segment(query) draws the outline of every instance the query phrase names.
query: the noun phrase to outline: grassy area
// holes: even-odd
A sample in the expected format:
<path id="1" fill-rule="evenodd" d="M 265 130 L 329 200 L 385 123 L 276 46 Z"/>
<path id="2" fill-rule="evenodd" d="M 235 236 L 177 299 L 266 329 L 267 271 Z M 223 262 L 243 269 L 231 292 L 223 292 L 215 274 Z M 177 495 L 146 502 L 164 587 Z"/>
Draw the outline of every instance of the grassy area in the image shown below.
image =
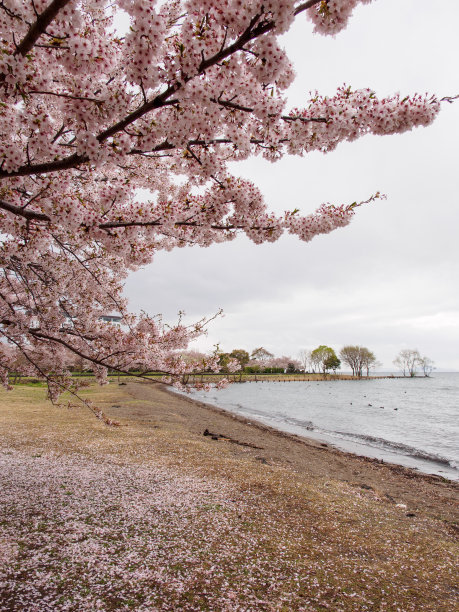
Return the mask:
<path id="1" fill-rule="evenodd" d="M 457 543 L 446 525 L 433 519 L 407 516 L 403 509 L 383 502 L 369 491 L 358 492 L 343 481 L 304 478 L 286 466 L 262 464 L 250 453 L 235 455 L 230 444 L 210 444 L 206 438 L 192 434 L 166 411 L 152 410 L 148 420 L 123 419 L 121 428 L 107 428 L 84 408 L 53 407 L 45 401 L 44 388 L 18 384 L 12 393 L 0 392 L 0 526 L 0 610 L 256 610 L 289 612 L 293 610 L 394 611 L 457 611 Z M 82 390 L 109 414 L 120 405 L 133 415 L 149 402 L 133 398 L 125 387 L 113 383 L 105 387 Z"/>
<path id="2" fill-rule="evenodd" d="M 252 374 L 210 374 L 190 375 L 186 377 L 186 382 L 216 383 L 224 378 L 236 382 L 248 382 L 281 381 L 290 382 L 294 381 L 347 380 L 359 380 L 352 376 L 347 374 L 327 374 L 325 375 L 317 373 L 295 374 L 268 374 L 262 373 Z M 30 377 L 19 377 L 12 383 L 16 386 L 29 385 L 40 387 L 45 387 L 46 383 L 36 378 Z M 139 380 L 133 372 L 131 375 L 110 373 L 108 378 L 115 382 L 127 382 Z M 84 372 L 72 373 L 77 381 L 87 383 L 94 383 L 95 379 L 91 373 Z M 146 378 L 156 381 L 161 382 L 163 375 L 153 373 L 146 375 Z M 370 378 L 379 378 L 376 376 L 370 376 Z"/>

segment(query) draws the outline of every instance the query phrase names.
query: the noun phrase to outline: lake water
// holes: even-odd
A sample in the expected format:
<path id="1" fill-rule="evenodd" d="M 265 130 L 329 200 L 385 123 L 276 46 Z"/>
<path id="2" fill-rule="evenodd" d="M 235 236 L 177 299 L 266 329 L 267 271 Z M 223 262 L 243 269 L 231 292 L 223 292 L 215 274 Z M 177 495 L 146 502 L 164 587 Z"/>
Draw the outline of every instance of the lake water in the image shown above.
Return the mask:
<path id="1" fill-rule="evenodd" d="M 193 397 L 285 431 L 320 440 L 344 450 L 396 463 L 459 481 L 459 373 L 438 373 L 429 377 L 339 381 L 267 382 L 233 384 L 221 391 L 193 392 Z"/>

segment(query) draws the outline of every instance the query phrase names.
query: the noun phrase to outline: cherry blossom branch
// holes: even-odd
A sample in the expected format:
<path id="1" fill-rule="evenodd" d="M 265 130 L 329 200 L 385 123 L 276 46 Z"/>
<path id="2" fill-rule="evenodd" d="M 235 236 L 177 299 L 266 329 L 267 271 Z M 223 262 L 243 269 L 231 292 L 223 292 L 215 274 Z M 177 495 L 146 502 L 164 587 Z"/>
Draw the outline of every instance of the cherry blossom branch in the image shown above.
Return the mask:
<path id="1" fill-rule="evenodd" d="M 31 50 L 38 39 L 55 18 L 61 9 L 65 7 L 71 0 L 53 0 L 43 12 L 39 15 L 34 23 L 30 28 L 26 35 L 16 48 L 15 55 L 20 55 L 24 56 Z"/>
<path id="2" fill-rule="evenodd" d="M 5 6 L 4 1 L 0 2 L 0 8 L 7 13 L 9 17 L 13 18 L 19 21 L 24 21 L 22 17 L 19 15 L 13 12 L 10 7 Z"/>
<path id="3" fill-rule="evenodd" d="M 74 251 L 67 245 L 66 245 L 53 234 L 53 238 L 62 250 L 70 254 L 84 269 L 95 280 L 98 285 L 102 287 L 104 285 L 99 278 Z M 119 312 L 124 311 L 119 301 L 115 298 L 111 292 L 106 292 L 106 294 L 112 301 L 115 306 Z"/>
<path id="4" fill-rule="evenodd" d="M 65 98 L 66 99 L 85 101 L 93 102 L 97 104 L 101 104 L 104 102 L 96 98 L 81 96 L 72 95 L 64 93 L 54 92 L 50 91 L 34 90 L 28 90 L 27 93 L 28 95 L 32 94 L 33 95 L 46 95 Z"/>
<path id="5" fill-rule="evenodd" d="M 18 176 L 25 176 L 45 174 L 73 168 L 90 161 L 89 156 L 83 155 L 75 154 L 60 160 L 22 166 L 17 171 L 8 172 L 0 169 L 0 179 L 5 178 L 10 178 Z M 233 141 L 229 139 L 214 139 L 209 141 L 199 140 L 193 140 L 188 144 L 195 145 L 222 144 L 232 144 Z M 151 149 L 151 152 L 156 152 L 177 149 L 177 147 L 169 143 L 163 143 Z M 327 119 L 304 119 L 305 122 L 312 121 L 323 122 L 327 122 Z M 141 154 L 146 152 L 138 149 L 134 149 L 128 154 Z M 265 141 L 258 139 L 251 139 L 252 144 L 261 144 Z M 6 208 L 1 203 L 0 207 Z M 287 118 L 284 120 L 295 120 Z M 302 117 L 298 119 L 303 121 Z M 285 138 L 282 142 L 286 142 Z"/>
<path id="6" fill-rule="evenodd" d="M 152 100 L 144 104 L 110 127 L 103 131 L 96 137 L 100 144 L 121 131 L 148 113 L 170 104 L 169 98 L 182 87 L 180 81 L 168 86 L 164 92 L 158 95 Z M 195 77 L 200 75 L 213 66 L 240 50 L 250 41 L 270 31 L 275 28 L 275 22 L 270 20 L 254 28 L 261 15 L 256 15 L 241 36 L 233 43 L 207 59 L 202 61 L 198 68 Z M 22 166 L 13 172 L 6 172 L 0 169 L 0 178 L 19 176 L 27 176 L 33 174 L 43 174 L 75 167 L 89 161 L 89 156 L 75 154 L 64 159 L 40 164 Z M 293 11 L 295 16 L 318 3 L 322 0 L 310 0 Z M 70 0 L 54 0 L 50 6 L 55 5 L 57 10 L 53 13 L 53 19 L 57 12 Z M 187 77 L 187 81 L 194 77 Z"/>
<path id="7" fill-rule="evenodd" d="M 161 219 L 147 220 L 137 220 L 121 221 L 123 220 L 114 221 L 108 221 L 97 225 L 98 229 L 105 230 L 133 227 L 159 227 L 165 223 Z M 30 219 L 51 222 L 51 218 L 42 213 L 35 213 L 32 211 L 6 203 L 0 200 L 0 207 L 13 213 Z M 230 231 L 241 229 L 246 229 L 248 225 L 222 224 L 211 224 L 210 229 Z M 346 211 L 373 201 L 376 199 L 383 199 L 386 197 L 378 192 L 366 200 L 359 203 L 355 202 L 346 207 Z M 195 221 L 185 220 L 174 222 L 174 227 L 199 227 L 205 223 L 200 224 Z M 250 229 L 257 229 L 267 231 L 273 228 L 273 225 L 265 226 L 252 225 Z M 62 248 L 66 248 L 59 240 L 55 238 Z M 75 257 L 77 256 L 72 252 Z"/>
<path id="8" fill-rule="evenodd" d="M 94 406 L 90 400 L 86 400 L 76 392 L 74 385 L 65 384 L 56 376 L 51 375 L 43 370 L 36 361 L 32 359 L 28 353 L 20 343 L 0 329 L 0 333 L 12 344 L 16 346 L 19 351 L 46 382 L 48 387 L 48 397 L 53 404 L 56 404 L 53 388 L 59 387 L 62 392 L 68 392 L 79 401 L 87 408 L 98 418 L 103 421 L 106 425 L 113 426 L 119 426 L 120 423 L 107 417 L 107 416 L 101 409 Z M 150 382 L 157 382 L 149 379 Z"/>
<path id="9" fill-rule="evenodd" d="M 23 217 L 29 220 L 43 221 L 50 222 L 51 220 L 49 216 L 43 213 L 32 211 L 24 207 L 19 207 L 4 201 L 5 200 L 0 200 L 0 209 L 2 209 L 12 213 L 15 215 Z"/>
<path id="10" fill-rule="evenodd" d="M 105 368 L 109 368 L 123 373 L 127 373 L 127 371 L 120 369 L 112 364 L 108 364 L 105 359 L 100 359 L 94 356 L 89 355 L 83 352 L 60 337 L 53 336 L 41 331 L 40 329 L 31 328 L 28 333 L 32 336 L 40 340 L 50 341 L 62 345 L 73 353 L 90 362 Z"/>
<path id="11" fill-rule="evenodd" d="M 245 44 L 272 30 L 277 26 L 274 20 L 262 22 L 256 25 L 262 15 L 256 15 L 251 21 L 249 25 L 240 37 L 233 43 L 213 56 L 207 59 L 202 61 L 199 67 L 199 74 L 201 74 L 214 65 L 222 61 L 234 53 L 242 49 Z M 321 2 L 323 0 L 310 0 L 298 6 L 294 11 L 295 16 Z"/>
<path id="12" fill-rule="evenodd" d="M 3 170 L 0 170 L 0 178 L 8 178 L 18 176 L 25 176 L 45 174 L 52 172 L 74 168 L 89 161 L 89 156 L 74 154 L 70 156 L 56 161 L 45 162 L 38 164 L 25 165 L 12 172 L 7 172 Z"/>
<path id="13" fill-rule="evenodd" d="M 253 113 L 255 108 L 248 107 L 235 103 L 231 101 L 223 100 L 220 98 L 211 98 L 210 101 L 219 105 L 220 106 L 248 113 Z M 307 118 L 299 116 L 280 115 L 280 119 L 287 121 L 300 121 L 306 123 L 313 122 L 322 123 L 326 123 L 330 120 L 324 117 L 312 118 Z M 273 113 L 269 113 L 267 117 L 276 117 L 277 115 Z"/>

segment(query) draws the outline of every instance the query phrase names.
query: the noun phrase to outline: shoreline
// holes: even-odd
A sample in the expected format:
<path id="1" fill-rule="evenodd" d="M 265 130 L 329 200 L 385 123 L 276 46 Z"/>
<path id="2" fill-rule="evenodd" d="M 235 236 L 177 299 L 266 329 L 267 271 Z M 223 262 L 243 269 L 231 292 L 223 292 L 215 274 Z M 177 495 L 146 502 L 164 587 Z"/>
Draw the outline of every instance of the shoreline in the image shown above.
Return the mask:
<path id="1" fill-rule="evenodd" d="M 454 480 L 445 476 L 427 473 L 405 465 L 371 456 L 356 453 L 349 450 L 342 449 L 338 446 L 325 440 L 321 440 L 319 436 L 315 437 L 306 435 L 298 434 L 274 427 L 262 422 L 255 418 L 249 418 L 218 406 L 214 404 L 195 399 L 189 396 L 180 394 L 168 388 L 167 385 L 162 385 L 161 390 L 172 396 L 178 395 L 191 403 L 239 422 L 243 424 L 279 437 L 283 437 L 304 445 L 327 450 L 340 456 L 350 457 L 354 457 L 380 466 L 384 466 L 398 473 L 403 472 L 410 478 L 419 478 L 437 482 L 446 482 L 456 486 L 459 492 L 459 481 Z"/>
<path id="2" fill-rule="evenodd" d="M 249 458 L 258 463 L 282 467 L 309 480 L 338 481 L 354 488 L 359 495 L 363 492 L 387 503 L 404 505 L 409 512 L 436 518 L 445 522 L 457 533 L 459 529 L 459 483 L 433 474 L 426 474 L 410 468 L 338 449 L 326 443 L 280 430 L 255 420 L 246 418 L 209 403 L 176 393 L 164 385 L 153 385 L 146 383 L 128 383 L 127 390 L 134 399 L 148 400 L 149 409 L 136 412 L 137 418 L 143 419 L 154 415 L 155 426 L 162 427 L 163 421 L 169 426 L 173 422 L 182 430 L 198 439 L 230 453 L 237 458 Z M 111 416 L 121 416 L 129 419 L 133 417 L 132 409 L 120 414 L 113 412 Z"/>
<path id="3" fill-rule="evenodd" d="M 233 414 L 238 414 L 248 420 L 256 420 L 281 431 L 327 444 L 344 452 L 367 457 L 459 483 L 459 461 L 454 442 L 454 428 L 443 430 L 454 422 L 454 409 L 443 396 L 439 402 L 445 404 L 445 409 L 441 404 L 440 420 L 433 417 L 436 404 L 435 390 L 439 383 L 433 387 L 428 383 L 413 386 L 402 382 L 401 391 L 394 390 L 392 383 L 369 384 L 361 391 L 343 384 L 337 391 L 330 384 L 323 395 L 318 384 L 308 385 L 305 394 L 299 381 L 293 390 L 282 385 L 261 385 L 259 393 L 256 385 L 252 384 L 246 389 L 232 386 L 221 394 L 212 391 L 208 394 L 201 392 L 189 394 L 195 399 L 209 404 L 213 403 Z M 418 417 L 414 405 L 420 412 L 419 422 L 411 422 Z"/>

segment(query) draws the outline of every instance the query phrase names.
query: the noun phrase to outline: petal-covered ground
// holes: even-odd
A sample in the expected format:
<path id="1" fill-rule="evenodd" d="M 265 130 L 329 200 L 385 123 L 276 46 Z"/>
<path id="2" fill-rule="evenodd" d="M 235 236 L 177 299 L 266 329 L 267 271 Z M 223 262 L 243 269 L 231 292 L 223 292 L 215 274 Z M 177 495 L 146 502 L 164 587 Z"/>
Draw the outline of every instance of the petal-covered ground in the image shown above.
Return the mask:
<path id="1" fill-rule="evenodd" d="M 402 506 L 385 503 L 366 490 L 360 492 L 343 481 L 304 477 L 290 467 L 254 460 L 251 447 L 241 447 L 241 454 L 234 454 L 234 444 L 211 441 L 188 432 L 184 424 L 176 425 L 165 394 L 161 418 L 156 405 L 151 422 L 125 421 L 126 428 L 107 428 L 79 409 L 69 411 L 48 407 L 42 400 L 42 390 L 22 388 L 0 398 L 2 438 L 0 442 L 0 611 L 158 610 L 267 611 L 314 610 L 457 611 L 457 546 L 450 525 L 429 517 L 410 517 Z M 108 390 L 92 391 L 102 403 L 124 405 L 134 414 L 140 405 L 123 389 L 110 385 Z"/>
<path id="2" fill-rule="evenodd" d="M 162 608 L 161 602 L 167 601 L 166 609 L 194 587 L 197 579 L 205 580 L 213 555 L 209 552 L 233 525 L 229 489 L 214 482 L 180 474 L 164 467 L 123 466 L 76 456 L 69 457 L 52 455 L 40 456 L 11 451 L 0 454 L 1 493 L 0 497 L 2 537 L 0 542 L 2 609 L 34 610 L 130 608 L 141 609 Z M 225 590 L 214 598 L 216 605 L 224 605 Z"/>

